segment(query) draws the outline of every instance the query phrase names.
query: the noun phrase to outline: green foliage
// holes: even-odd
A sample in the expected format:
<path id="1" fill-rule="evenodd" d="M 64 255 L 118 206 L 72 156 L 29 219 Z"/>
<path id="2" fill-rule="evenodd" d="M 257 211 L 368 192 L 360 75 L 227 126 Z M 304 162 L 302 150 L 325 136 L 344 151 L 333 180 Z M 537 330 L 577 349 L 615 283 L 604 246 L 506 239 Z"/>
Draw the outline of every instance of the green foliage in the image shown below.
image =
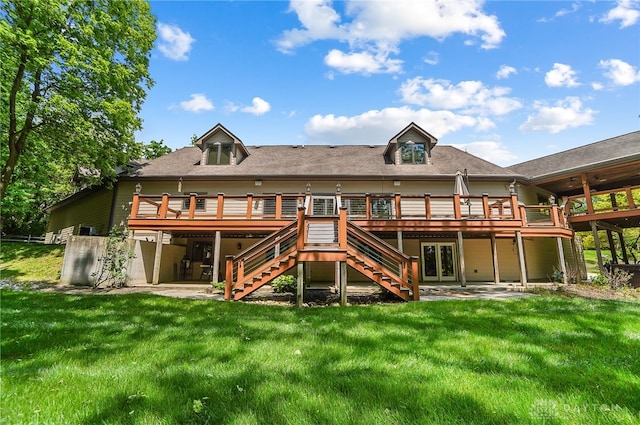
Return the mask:
<path id="1" fill-rule="evenodd" d="M 274 292 L 279 293 L 297 293 L 297 280 L 295 276 L 289 275 L 280 275 L 274 279 L 271 283 L 272 288 Z"/>
<path id="2" fill-rule="evenodd" d="M 224 281 L 216 282 L 212 282 L 211 284 L 214 289 L 223 291 L 225 289 L 226 281 L 222 280 Z"/>
<path id="3" fill-rule="evenodd" d="M 132 134 L 142 126 L 138 113 L 152 82 L 148 72 L 149 58 L 155 37 L 155 22 L 148 3 L 141 0 L 119 1 L 100 0 L 89 2 L 66 0 L 17 0 L 1 2 L 0 7 L 0 90 L 3 94 L 0 103 L 0 167 L 2 171 L 0 194 L 2 201 L 3 230 L 27 232 L 29 225 L 38 230 L 42 229 L 43 207 L 75 191 L 72 178 L 78 167 L 93 171 L 100 181 L 109 181 L 114 177 L 118 166 L 122 166 L 135 156 L 137 146 Z"/>
<path id="4" fill-rule="evenodd" d="M 108 237 L 104 255 L 98 259 L 100 265 L 98 270 L 91 275 L 94 279 L 94 289 L 102 286 L 119 288 L 125 286 L 128 278 L 127 267 L 129 260 L 135 257 L 135 256 L 129 245 L 128 233 L 125 227 L 115 226 L 110 232 Z"/>
<path id="5" fill-rule="evenodd" d="M 604 286 L 608 285 L 611 289 L 615 290 L 624 288 L 629 286 L 632 276 L 629 272 L 619 269 L 615 269 L 611 271 L 606 270 L 599 274 L 591 278 L 591 282 L 596 285 Z"/>
<path id="6" fill-rule="evenodd" d="M 159 142 L 154 140 L 150 141 L 148 144 L 140 143 L 141 152 L 139 156 L 140 158 L 149 159 L 153 159 L 158 158 L 172 152 L 171 148 L 163 144 L 162 138 Z"/>

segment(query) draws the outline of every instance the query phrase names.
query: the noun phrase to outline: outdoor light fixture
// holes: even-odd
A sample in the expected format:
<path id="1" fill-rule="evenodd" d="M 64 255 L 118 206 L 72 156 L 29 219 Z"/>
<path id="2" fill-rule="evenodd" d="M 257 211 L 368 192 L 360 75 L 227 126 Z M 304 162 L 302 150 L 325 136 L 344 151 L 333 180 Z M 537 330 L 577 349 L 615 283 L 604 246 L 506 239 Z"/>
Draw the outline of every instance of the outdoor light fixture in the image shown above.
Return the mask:
<path id="1" fill-rule="evenodd" d="M 401 186 L 401 181 L 399 180 L 394 180 L 393 183 L 394 186 Z"/>
<path id="2" fill-rule="evenodd" d="M 306 192 L 307 194 L 311 193 L 311 184 L 309 181 L 306 186 Z"/>
<path id="3" fill-rule="evenodd" d="M 339 194 L 341 193 L 341 183 L 337 183 L 336 186 L 336 193 Z"/>
<path id="4" fill-rule="evenodd" d="M 261 186 L 263 182 L 261 182 L 263 181 L 259 179 L 254 181 L 256 187 L 257 186 Z"/>
<path id="5" fill-rule="evenodd" d="M 142 186 L 140 183 L 137 183 L 135 186 L 135 192 L 139 194 L 141 192 Z"/>

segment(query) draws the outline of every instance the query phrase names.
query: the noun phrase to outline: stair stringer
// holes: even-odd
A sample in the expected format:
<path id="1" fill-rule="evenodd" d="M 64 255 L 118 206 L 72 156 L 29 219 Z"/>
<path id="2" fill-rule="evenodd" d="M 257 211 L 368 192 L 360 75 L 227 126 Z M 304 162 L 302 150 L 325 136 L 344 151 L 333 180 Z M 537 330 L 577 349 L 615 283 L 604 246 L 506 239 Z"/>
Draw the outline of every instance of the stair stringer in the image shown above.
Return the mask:
<path id="1" fill-rule="evenodd" d="M 296 250 L 292 251 L 275 258 L 271 261 L 266 263 L 249 276 L 247 276 L 241 281 L 235 283 L 232 288 L 232 300 L 239 300 L 250 294 L 270 282 L 277 277 L 285 273 L 297 264 L 297 259 Z"/>
<path id="2" fill-rule="evenodd" d="M 372 281 L 405 301 L 412 300 L 413 295 L 411 290 L 407 288 L 409 282 L 403 282 L 394 274 L 386 270 L 378 264 L 361 255 L 355 250 L 349 248 L 347 258 L 347 264 L 353 269 L 364 275 Z"/>

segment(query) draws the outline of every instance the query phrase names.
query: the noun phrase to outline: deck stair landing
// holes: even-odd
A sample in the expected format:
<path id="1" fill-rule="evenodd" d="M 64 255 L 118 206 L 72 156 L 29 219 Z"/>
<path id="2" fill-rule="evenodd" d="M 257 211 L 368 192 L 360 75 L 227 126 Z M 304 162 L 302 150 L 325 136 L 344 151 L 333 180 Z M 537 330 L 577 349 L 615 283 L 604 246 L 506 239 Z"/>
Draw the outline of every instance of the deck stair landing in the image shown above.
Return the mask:
<path id="1" fill-rule="evenodd" d="M 294 221 L 235 256 L 227 256 L 227 269 L 225 299 L 240 300 L 289 270 L 301 261 L 324 261 L 343 262 L 372 281 L 406 301 L 419 299 L 417 268 L 417 258 L 407 256 L 371 233 L 346 220 L 346 213 L 342 210 L 340 216 L 306 217 L 303 212 L 298 215 L 298 220 Z"/>

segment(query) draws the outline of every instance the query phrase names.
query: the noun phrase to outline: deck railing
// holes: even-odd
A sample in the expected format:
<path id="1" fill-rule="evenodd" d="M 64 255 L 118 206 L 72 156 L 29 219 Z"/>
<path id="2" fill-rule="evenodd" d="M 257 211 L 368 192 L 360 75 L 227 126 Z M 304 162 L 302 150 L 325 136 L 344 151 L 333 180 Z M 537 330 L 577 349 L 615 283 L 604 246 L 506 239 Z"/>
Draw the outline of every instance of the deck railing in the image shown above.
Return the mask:
<path id="1" fill-rule="evenodd" d="M 376 194 L 336 194 L 333 203 L 333 214 L 337 215 L 339 208 L 346 208 L 348 220 L 521 220 L 529 226 L 567 226 L 565 216 L 556 205 L 525 206 L 518 203 L 517 195 L 500 196 L 478 195 L 434 195 L 427 193 L 422 195 Z M 298 209 L 304 207 L 307 215 L 312 215 L 313 194 L 267 194 L 227 195 L 220 193 L 216 195 L 200 195 L 196 194 L 184 195 L 145 195 L 134 193 L 131 211 L 131 219 L 221 220 L 296 220 Z M 326 195 L 321 198 L 326 201 Z"/>
<path id="2" fill-rule="evenodd" d="M 589 193 L 589 196 L 582 194 L 569 197 L 565 199 L 565 211 L 570 216 L 582 216 L 592 214 L 601 214 L 633 210 L 640 208 L 637 201 L 634 198 L 634 194 L 636 199 L 640 198 L 640 185 L 603 191 L 593 191 Z"/>

